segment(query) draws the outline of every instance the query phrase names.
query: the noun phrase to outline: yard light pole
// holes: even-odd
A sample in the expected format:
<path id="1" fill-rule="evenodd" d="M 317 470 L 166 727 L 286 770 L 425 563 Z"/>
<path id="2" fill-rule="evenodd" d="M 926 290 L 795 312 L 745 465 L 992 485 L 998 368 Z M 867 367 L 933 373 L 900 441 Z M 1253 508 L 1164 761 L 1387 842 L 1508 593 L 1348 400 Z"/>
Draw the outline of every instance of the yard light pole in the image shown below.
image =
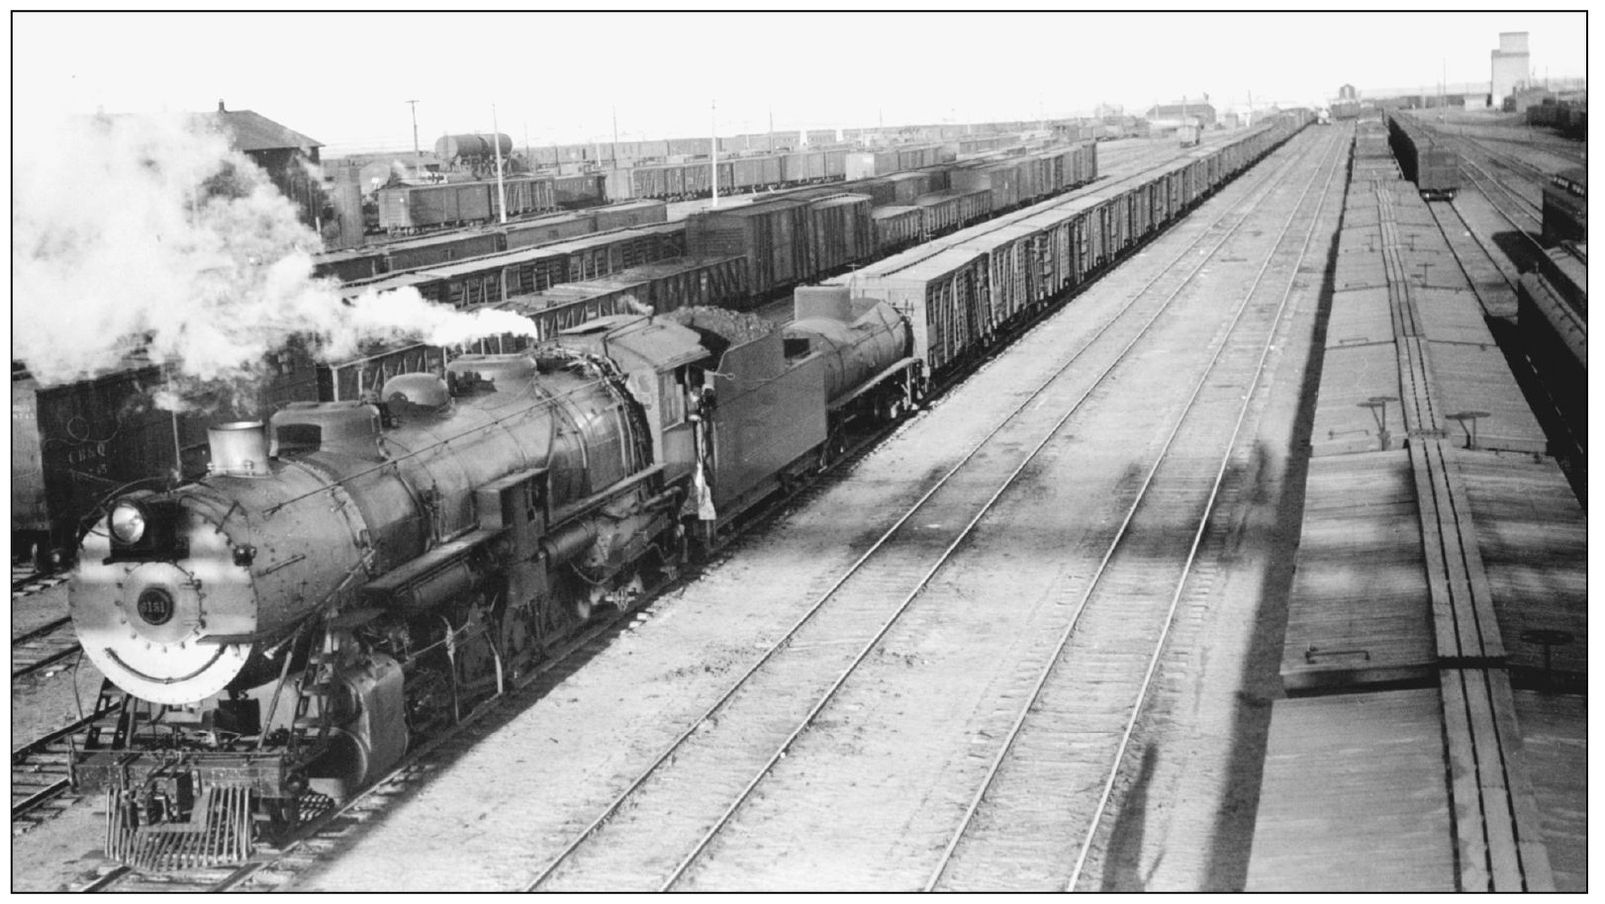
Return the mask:
<path id="1" fill-rule="evenodd" d="M 416 113 L 417 99 L 405 101 L 411 106 L 414 144 L 414 166 L 415 174 L 420 165 L 419 159 L 420 154 Z"/>

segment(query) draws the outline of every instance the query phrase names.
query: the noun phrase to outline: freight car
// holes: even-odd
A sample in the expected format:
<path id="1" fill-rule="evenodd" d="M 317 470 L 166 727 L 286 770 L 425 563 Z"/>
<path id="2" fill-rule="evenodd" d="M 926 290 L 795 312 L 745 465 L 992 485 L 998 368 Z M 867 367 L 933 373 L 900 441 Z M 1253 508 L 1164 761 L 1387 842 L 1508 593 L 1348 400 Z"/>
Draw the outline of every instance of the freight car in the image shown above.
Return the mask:
<path id="1" fill-rule="evenodd" d="M 914 354 L 931 380 L 960 372 L 1011 331 L 1028 322 L 1179 217 L 1192 206 L 1309 123 L 1313 117 L 1304 110 L 1273 118 L 1232 142 L 1197 150 L 1140 181 L 1130 180 L 1103 191 L 1064 200 L 1042 202 L 1017 213 L 980 224 L 870 264 L 830 283 L 852 286 L 854 293 L 884 300 L 908 317 L 914 333 Z"/>
<path id="2" fill-rule="evenodd" d="M 666 205 L 662 201 L 644 199 L 543 216 L 496 226 L 488 226 L 315 255 L 313 260 L 314 276 L 338 278 L 343 282 L 353 282 L 456 260 L 562 240 L 620 228 L 667 222 Z"/>
<path id="3" fill-rule="evenodd" d="M 949 181 L 954 190 L 926 203 L 924 194 L 910 198 L 923 212 L 922 234 L 926 238 L 953 230 L 965 222 L 1032 203 L 1096 179 L 1096 148 L 1091 143 L 1014 158 L 970 170 L 963 167 L 851 181 L 825 188 L 808 189 L 734 208 L 700 211 L 686 218 L 686 250 L 692 256 L 743 256 L 748 262 L 753 305 L 803 282 L 819 280 L 844 267 L 861 265 L 890 252 L 893 246 L 876 247 L 879 235 L 896 244 L 906 242 L 906 234 L 875 226 L 874 207 L 898 206 L 899 191 L 905 195 Z"/>
<path id="4" fill-rule="evenodd" d="M 524 175 L 505 176 L 499 183 L 496 179 L 450 182 L 420 185 L 395 185 L 382 188 L 377 191 L 378 228 L 388 235 L 410 235 L 452 226 L 492 222 L 566 209 L 576 209 L 602 204 L 606 199 L 603 176 L 599 174 L 577 174 L 568 176 Z"/>
<path id="5" fill-rule="evenodd" d="M 370 280 L 349 282 L 342 290 L 347 297 L 411 286 L 427 300 L 454 307 L 499 301 L 515 295 L 538 292 L 558 284 L 604 276 L 629 267 L 686 254 L 685 225 L 677 222 L 651 225 L 600 233 L 565 241 L 512 250 Z"/>
<path id="6" fill-rule="evenodd" d="M 515 312 L 534 324 L 530 335 L 486 337 L 473 344 L 473 352 L 502 354 L 522 351 L 589 321 L 618 315 L 641 314 L 662 314 L 689 307 L 711 307 L 734 308 L 744 304 L 747 294 L 745 262 L 738 258 L 702 259 L 676 258 L 629 268 L 603 278 L 554 286 L 542 292 L 514 296 L 503 301 L 474 307 Z"/>
<path id="7" fill-rule="evenodd" d="M 719 193 L 726 195 L 843 179 L 846 151 L 819 150 L 763 154 L 720 159 L 717 164 Z M 611 168 L 604 175 L 606 196 L 614 201 L 637 198 L 654 198 L 671 201 L 708 197 L 712 194 L 715 165 L 711 160 Z"/>
<path id="8" fill-rule="evenodd" d="M 1548 241 L 1554 243 L 1565 241 L 1587 243 L 1586 189 L 1587 183 L 1587 167 L 1577 167 L 1554 174 L 1543 190 L 1542 221 L 1542 235 Z"/>
<path id="9" fill-rule="evenodd" d="M 212 430 L 209 475 L 175 490 L 119 492 L 85 543 L 69 587 L 70 611 L 82 646 L 124 702 L 118 725 L 78 751 L 74 769 L 80 787 L 107 789 L 106 856 L 145 870 L 190 869 L 245 860 L 260 834 L 290 828 L 316 794 L 342 800 L 393 766 L 411 745 L 455 723 L 531 667 L 602 605 L 628 608 L 688 560 L 688 538 L 715 536 L 776 487 L 829 459 L 841 429 L 905 410 L 921 379 L 904 319 L 878 302 L 858 304 L 832 290 L 799 299 L 799 318 L 783 333 L 733 321 L 729 311 L 691 308 L 668 317 L 615 317 L 592 321 L 525 355 L 462 355 L 443 374 L 405 374 L 386 383 L 379 402 L 289 405 L 266 425 L 230 423 Z"/>
<path id="10" fill-rule="evenodd" d="M 1389 141 L 1405 179 L 1415 183 L 1423 199 L 1452 200 L 1460 185 L 1459 156 L 1455 151 L 1426 133 L 1419 125 L 1408 121 L 1395 111 L 1388 114 Z"/>
<path id="11" fill-rule="evenodd" d="M 1575 435 L 1586 436 L 1587 407 L 1586 324 L 1586 267 L 1567 250 L 1557 249 L 1549 252 L 1540 268 L 1522 275 L 1517 286 L 1517 325 L 1525 353 Z"/>

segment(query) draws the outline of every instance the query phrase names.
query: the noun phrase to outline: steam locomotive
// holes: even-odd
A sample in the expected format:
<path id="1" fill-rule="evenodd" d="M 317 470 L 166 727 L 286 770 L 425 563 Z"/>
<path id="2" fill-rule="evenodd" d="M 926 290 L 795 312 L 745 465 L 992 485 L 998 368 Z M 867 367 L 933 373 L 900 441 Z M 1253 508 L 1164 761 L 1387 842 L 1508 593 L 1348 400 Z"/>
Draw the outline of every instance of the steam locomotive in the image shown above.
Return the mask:
<path id="1" fill-rule="evenodd" d="M 237 422 L 212 429 L 209 476 L 170 492 L 132 492 L 116 500 L 84 543 L 69 589 L 70 611 L 85 652 L 125 697 L 115 727 L 93 733 L 76 766 L 80 782 L 108 790 L 108 856 L 149 871 L 235 862 L 248 856 L 258 832 L 292 828 L 309 799 L 342 799 L 396 764 L 412 740 L 449 725 L 506 687 L 604 605 L 628 607 L 784 481 L 820 467 L 853 428 L 897 417 L 922 395 L 925 377 L 906 321 L 885 303 L 851 299 L 845 288 L 800 289 L 796 320 L 780 331 L 727 311 L 695 307 L 659 316 L 622 315 L 593 320 L 520 354 L 459 355 L 439 374 L 393 376 L 374 400 L 291 403 L 262 424 Z"/>

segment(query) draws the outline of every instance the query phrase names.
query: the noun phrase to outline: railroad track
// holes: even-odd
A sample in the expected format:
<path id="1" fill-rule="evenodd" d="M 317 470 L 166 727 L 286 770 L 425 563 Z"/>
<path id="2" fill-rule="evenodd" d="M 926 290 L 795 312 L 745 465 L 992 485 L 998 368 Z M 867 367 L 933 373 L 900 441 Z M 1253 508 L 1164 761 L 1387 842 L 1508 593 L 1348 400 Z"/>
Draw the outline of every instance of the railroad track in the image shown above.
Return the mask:
<path id="1" fill-rule="evenodd" d="M 72 782 L 70 763 L 76 747 L 76 736 L 101 719 L 117 712 L 117 705 L 103 705 L 87 716 L 44 735 L 14 750 L 12 754 L 13 835 L 23 832 L 57 815 L 79 799 Z"/>
<path id="2" fill-rule="evenodd" d="M 65 572 L 40 571 L 31 566 L 21 567 L 13 565 L 12 598 L 15 599 L 39 592 L 64 582 L 70 578 Z"/>
<path id="3" fill-rule="evenodd" d="M 473 746 L 518 712 L 575 673 L 588 660 L 602 650 L 640 614 L 639 606 L 622 611 L 608 610 L 548 660 L 512 683 L 508 693 L 486 702 L 450 730 L 410 751 L 391 772 L 338 807 L 325 797 L 302 804 L 303 825 L 294 838 L 278 844 L 259 843 L 251 859 L 241 865 L 148 875 L 121 865 L 111 865 L 94 880 L 73 890 L 83 892 L 221 891 L 266 891 L 276 889 L 338 848 L 353 828 L 376 817 L 397 797 L 415 791 L 443 761 Z M 675 582 L 642 595 L 642 601 L 656 597 Z"/>
<path id="4" fill-rule="evenodd" d="M 926 616 L 915 603 L 960 547 L 975 541 L 974 530 L 1006 493 L 1018 492 L 1019 482 L 1073 414 L 1097 391 L 1190 282 L 1249 215 L 1244 212 L 1207 253 L 1195 250 L 1230 214 L 1219 220 L 1171 264 L 1187 259 L 1192 268 L 1162 301 L 1140 290 L 1098 334 L 1019 403 L 992 432 L 975 445 L 808 608 L 806 612 L 645 768 L 623 779 L 624 788 L 586 824 L 570 822 L 571 840 L 537 873 L 527 890 L 564 890 L 601 884 L 608 888 L 676 888 L 792 750 L 797 747 L 857 671 L 887 658 L 887 632 Z M 1072 365 L 1086 366 L 1083 355 L 1096 345 L 1093 357 L 1113 351 L 1114 359 L 1084 387 L 1085 371 L 1071 376 Z M 1256 186 L 1256 193 L 1291 169 L 1291 163 Z M 669 838 L 682 853 L 664 853 Z M 1097 342 L 1113 330 L 1111 342 Z"/>
<path id="5" fill-rule="evenodd" d="M 62 662 L 81 650 L 73 631 L 70 617 L 62 617 L 13 638 L 12 643 L 13 681 Z"/>
<path id="6" fill-rule="evenodd" d="M 1019 705 L 970 803 L 925 886 L 925 890 L 979 889 L 1035 864 L 1062 864 L 1053 851 L 1076 852 L 1068 877 L 1046 875 L 1066 891 L 1091 890 L 1083 879 L 1121 787 L 1148 769 L 1149 748 L 1135 765 L 1129 761 L 1139 725 L 1184 594 L 1206 595 L 1218 571 L 1212 562 L 1199 567 L 1198 554 L 1222 495 L 1240 493 L 1241 483 L 1227 480 L 1240 439 L 1297 279 L 1298 262 L 1308 253 L 1343 155 L 1327 159 L 1312 213 L 1300 216 L 1319 180 L 1312 179 L 1232 316 L 1232 332 L 1242 323 L 1249 335 L 1228 337 L 1218 345 L 1107 545 L 1102 557 L 1027 693 L 1017 695 Z M 1281 259 L 1288 274 L 1271 314 L 1244 320 L 1282 245 L 1301 219 L 1308 223 L 1294 253 Z M 1176 527 L 1190 525 L 1187 552 L 1173 569 L 1159 563 L 1175 562 Z M 1081 804 L 1074 808 L 1033 806 L 1046 793 Z M 1237 408 L 1229 436 L 1220 437 L 1221 408 Z M 1106 771 L 1095 797 L 1082 791 L 1099 768 Z M 1133 675 L 1136 681 L 1109 681 L 1110 674 Z M 1034 817 L 1034 823 L 1021 829 L 1021 818 Z"/>

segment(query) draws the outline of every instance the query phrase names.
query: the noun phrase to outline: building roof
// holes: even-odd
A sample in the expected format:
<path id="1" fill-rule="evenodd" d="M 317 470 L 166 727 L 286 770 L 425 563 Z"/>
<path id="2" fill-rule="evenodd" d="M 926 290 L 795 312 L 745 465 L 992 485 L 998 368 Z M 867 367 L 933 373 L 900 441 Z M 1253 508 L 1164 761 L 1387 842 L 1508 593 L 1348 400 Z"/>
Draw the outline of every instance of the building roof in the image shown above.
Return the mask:
<path id="1" fill-rule="evenodd" d="M 292 148 L 307 150 L 316 147 L 323 147 L 322 143 L 277 123 L 253 111 L 236 111 L 224 110 L 220 102 L 218 112 L 199 115 L 201 119 L 209 121 L 230 138 L 235 148 L 245 152 Z"/>
<path id="2" fill-rule="evenodd" d="M 1189 102 L 1185 104 L 1160 105 L 1150 108 L 1147 114 L 1147 118 L 1180 118 L 1184 116 L 1200 116 L 1211 117 L 1216 113 L 1213 106 L 1206 102 Z"/>

